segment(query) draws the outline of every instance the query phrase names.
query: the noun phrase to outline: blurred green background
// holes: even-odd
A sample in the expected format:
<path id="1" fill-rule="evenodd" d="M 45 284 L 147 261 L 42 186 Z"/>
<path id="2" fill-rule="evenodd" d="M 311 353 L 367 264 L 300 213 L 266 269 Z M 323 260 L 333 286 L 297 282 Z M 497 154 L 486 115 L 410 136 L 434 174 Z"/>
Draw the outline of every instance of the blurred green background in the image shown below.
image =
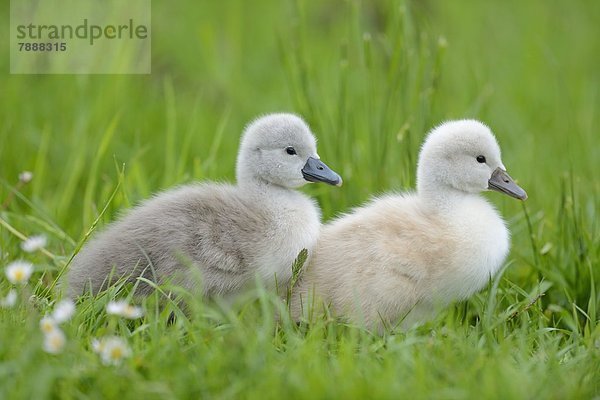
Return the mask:
<path id="1" fill-rule="evenodd" d="M 117 178 L 115 163 L 125 163 L 127 202 L 134 202 L 159 189 L 195 179 L 234 179 L 234 164 L 239 135 L 246 123 L 260 114 L 283 110 L 297 112 L 307 119 L 320 140 L 320 154 L 344 175 L 347 185 L 340 190 L 310 188 L 318 196 L 328 217 L 381 191 L 412 186 L 417 148 L 427 130 L 446 119 L 472 117 L 490 124 L 502 144 L 506 167 L 530 192 L 529 208 L 551 210 L 557 203 L 561 177 L 572 173 L 587 200 L 597 198 L 598 142 L 597 134 L 600 51 L 598 2 L 530 1 L 526 2 L 434 1 L 386 1 L 258 2 L 230 1 L 226 2 L 153 3 L 153 74 L 146 76 L 116 75 L 93 76 L 7 75 L 9 59 L 1 59 L 0 136 L 3 179 L 13 184 L 19 171 L 33 170 L 35 178 L 27 193 L 75 238 L 86 228 Z M 6 55 L 7 43 L 1 44 Z"/>
<path id="2" fill-rule="evenodd" d="M 46 231 L 53 253 L 67 258 L 101 211 L 119 181 L 119 171 L 124 164 L 124 180 L 101 223 L 113 220 L 118 212 L 164 188 L 197 180 L 234 180 L 234 166 L 239 137 L 246 123 L 259 115 L 280 110 L 302 114 L 318 136 L 320 157 L 345 178 L 342 189 L 313 185 L 304 190 L 318 198 L 326 220 L 384 191 L 413 189 L 418 147 L 428 130 L 447 119 L 476 118 L 488 123 L 499 139 L 508 171 L 530 195 L 525 204 L 494 193 L 487 195 L 509 222 L 513 236 L 512 263 L 500 288 L 524 296 L 544 280 L 547 293 L 535 306 L 539 329 L 563 329 L 591 340 L 575 346 L 598 361 L 596 314 L 600 301 L 595 289 L 600 282 L 600 230 L 599 226 L 600 162 L 600 2 L 595 0 L 423 1 L 359 0 L 290 1 L 202 1 L 152 2 L 152 74 L 145 76 L 117 75 L 92 76 L 9 75 L 8 40 L 0 41 L 0 164 L 0 200 L 8 197 L 21 171 L 31 170 L 35 177 L 1 213 L 7 223 L 27 235 Z M 3 263 L 14 258 L 19 239 L 0 226 L 0 245 Z M 600 387 L 598 369 L 586 380 L 568 381 L 588 395 Z M 8 21 L 8 1 L 0 6 L 1 19 Z M 8 23 L 0 24 L 0 37 L 8 38 Z M 59 269 L 65 260 L 60 257 L 48 265 Z M 499 297 L 498 303 L 510 308 L 507 297 Z"/>

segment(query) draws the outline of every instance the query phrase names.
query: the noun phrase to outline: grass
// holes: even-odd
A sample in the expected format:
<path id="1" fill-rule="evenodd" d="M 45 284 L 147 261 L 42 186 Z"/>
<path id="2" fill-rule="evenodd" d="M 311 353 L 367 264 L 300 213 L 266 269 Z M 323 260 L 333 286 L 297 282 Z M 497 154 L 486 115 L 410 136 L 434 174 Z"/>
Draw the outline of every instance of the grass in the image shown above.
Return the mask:
<path id="1" fill-rule="evenodd" d="M 280 398 L 593 398 L 600 395 L 600 294 L 599 157 L 600 31 L 600 3 L 592 1 L 567 2 L 534 0 L 529 2 L 421 1 L 289 1 L 237 2 L 153 2 L 153 73 L 148 76 L 23 76 L 3 74 L 0 78 L 0 203 L 12 196 L 10 204 L 0 210 L 0 266 L 23 257 L 37 265 L 30 285 L 20 290 L 17 308 L 0 309 L 0 398 Z M 44 354 L 38 322 L 57 298 L 53 282 L 95 223 L 102 227 L 125 209 L 158 190 L 194 180 L 233 180 L 237 142 L 244 125 L 258 114 L 288 109 L 306 117 L 319 138 L 319 155 L 344 176 L 345 186 L 339 189 L 314 185 L 305 190 L 318 199 L 326 220 L 380 192 L 414 187 L 415 162 L 420 143 L 427 130 L 445 119 L 475 117 L 488 123 L 498 136 L 508 170 L 530 194 L 526 204 L 496 194 L 489 195 L 510 224 L 513 245 L 505 270 L 487 289 L 466 302 L 457 304 L 423 327 L 406 332 L 388 332 L 382 337 L 329 319 L 300 328 L 285 319 L 276 323 L 271 314 L 283 305 L 261 289 L 232 308 L 189 298 L 191 318 L 180 315 L 174 325 L 164 323 L 175 306 L 158 309 L 155 296 L 145 300 L 146 317 L 129 323 L 106 315 L 103 309 L 111 295 L 82 299 L 73 320 L 63 325 L 68 341 L 61 355 Z M 91 339 L 112 333 L 127 337 L 134 355 L 118 367 L 105 367 L 91 349 Z M 40 233 L 48 235 L 47 253 L 25 254 L 18 247 L 22 237 Z M 31 169 L 35 178 L 27 185 L 17 185 L 19 172 Z M 1 278 L 0 295 L 5 296 L 11 285 Z M 9 71 L 8 56 L 0 59 L 0 70 Z M 1 24 L 0 31 L 7 38 L 8 24 Z M 8 3 L 0 11 L 8 22 Z M 6 56 L 8 42 L 0 42 Z"/>

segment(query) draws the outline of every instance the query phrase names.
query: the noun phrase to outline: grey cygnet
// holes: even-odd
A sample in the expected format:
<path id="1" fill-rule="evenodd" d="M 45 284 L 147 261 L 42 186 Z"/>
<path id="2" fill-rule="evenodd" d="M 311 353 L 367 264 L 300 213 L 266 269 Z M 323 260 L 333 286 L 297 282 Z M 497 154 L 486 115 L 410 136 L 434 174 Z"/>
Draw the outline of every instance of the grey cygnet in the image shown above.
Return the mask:
<path id="1" fill-rule="evenodd" d="M 286 284 L 291 277 L 293 262 L 303 248 L 311 251 L 316 243 L 320 227 L 320 210 L 314 200 L 295 190 L 309 182 L 323 182 L 338 186 L 342 183 L 341 177 L 320 161 L 316 148 L 316 140 L 305 122 L 297 115 L 283 113 L 269 115 L 259 118 L 247 126 L 242 138 L 237 160 L 237 184 L 203 183 L 182 186 L 159 194 L 143 203 L 91 239 L 75 257 L 68 273 L 68 293 L 72 298 L 90 290 L 94 295 L 122 276 L 133 282 L 141 276 L 158 283 L 169 281 L 204 296 L 227 296 L 235 294 L 259 278 L 269 287 Z M 148 294 L 151 290 L 150 285 L 141 283 L 135 293 Z"/>

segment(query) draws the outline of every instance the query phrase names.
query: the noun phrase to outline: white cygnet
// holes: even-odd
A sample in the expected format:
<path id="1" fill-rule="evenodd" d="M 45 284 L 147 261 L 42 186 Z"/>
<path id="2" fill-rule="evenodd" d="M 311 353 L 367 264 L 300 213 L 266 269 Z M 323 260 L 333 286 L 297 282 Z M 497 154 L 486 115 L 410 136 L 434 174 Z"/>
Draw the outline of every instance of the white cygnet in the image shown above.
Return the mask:
<path id="1" fill-rule="evenodd" d="M 327 224 L 323 228 L 312 258 L 294 292 L 291 311 L 297 318 L 320 312 L 324 301 L 333 313 L 356 323 L 378 328 L 399 326 L 406 328 L 431 318 L 442 307 L 453 301 L 466 299 L 486 285 L 502 265 L 509 251 L 509 232 L 497 210 L 480 195 L 481 191 L 496 190 L 521 200 L 528 198 L 525 191 L 515 184 L 508 174 L 501 160 L 500 149 L 495 138 L 488 127 L 476 120 L 461 120 L 444 123 L 429 134 L 421 149 L 418 166 L 416 193 L 390 194 L 375 199 L 368 204 Z"/>
<path id="2" fill-rule="evenodd" d="M 295 190 L 308 182 L 323 182 L 339 186 L 342 182 L 341 177 L 320 161 L 316 148 L 316 141 L 307 124 L 298 116 L 291 114 L 272 114 L 259 118 L 248 125 L 242 138 L 237 160 L 237 185 L 209 183 L 182 186 L 162 193 L 136 207 L 124 217 L 94 237 L 75 257 L 68 273 L 68 292 L 72 298 L 89 290 L 95 294 L 120 278 L 125 277 L 132 281 L 141 276 L 157 283 L 168 281 L 205 296 L 229 296 L 260 279 L 269 287 L 286 284 L 291 276 L 293 263 L 302 249 L 313 250 L 320 228 L 320 210 L 314 200 Z M 151 289 L 150 285 L 141 283 L 136 293 L 147 294 Z"/>

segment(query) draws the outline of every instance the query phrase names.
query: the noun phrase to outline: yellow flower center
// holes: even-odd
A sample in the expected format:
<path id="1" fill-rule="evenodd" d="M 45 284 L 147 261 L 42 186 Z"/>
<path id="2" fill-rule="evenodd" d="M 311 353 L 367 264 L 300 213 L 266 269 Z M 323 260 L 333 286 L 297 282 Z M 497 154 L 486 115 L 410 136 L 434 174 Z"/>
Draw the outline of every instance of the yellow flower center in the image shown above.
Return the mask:
<path id="1" fill-rule="evenodd" d="M 42 324 L 42 331 L 45 333 L 49 333 L 53 331 L 54 327 L 52 323 L 50 322 L 45 322 L 43 323 Z"/>
<path id="2" fill-rule="evenodd" d="M 52 346 L 52 347 L 56 349 L 61 347 L 63 343 L 62 339 L 60 336 L 56 335 L 52 337 L 50 342 Z"/>
<path id="3" fill-rule="evenodd" d="M 23 280 L 24 278 L 24 271 L 20 269 L 17 269 L 14 273 L 14 275 L 15 281 L 19 282 Z"/>
<path id="4" fill-rule="evenodd" d="M 111 349 L 110 355 L 112 359 L 117 360 L 121 359 L 123 355 L 123 351 L 122 350 L 120 347 L 113 347 L 115 348 Z"/>

